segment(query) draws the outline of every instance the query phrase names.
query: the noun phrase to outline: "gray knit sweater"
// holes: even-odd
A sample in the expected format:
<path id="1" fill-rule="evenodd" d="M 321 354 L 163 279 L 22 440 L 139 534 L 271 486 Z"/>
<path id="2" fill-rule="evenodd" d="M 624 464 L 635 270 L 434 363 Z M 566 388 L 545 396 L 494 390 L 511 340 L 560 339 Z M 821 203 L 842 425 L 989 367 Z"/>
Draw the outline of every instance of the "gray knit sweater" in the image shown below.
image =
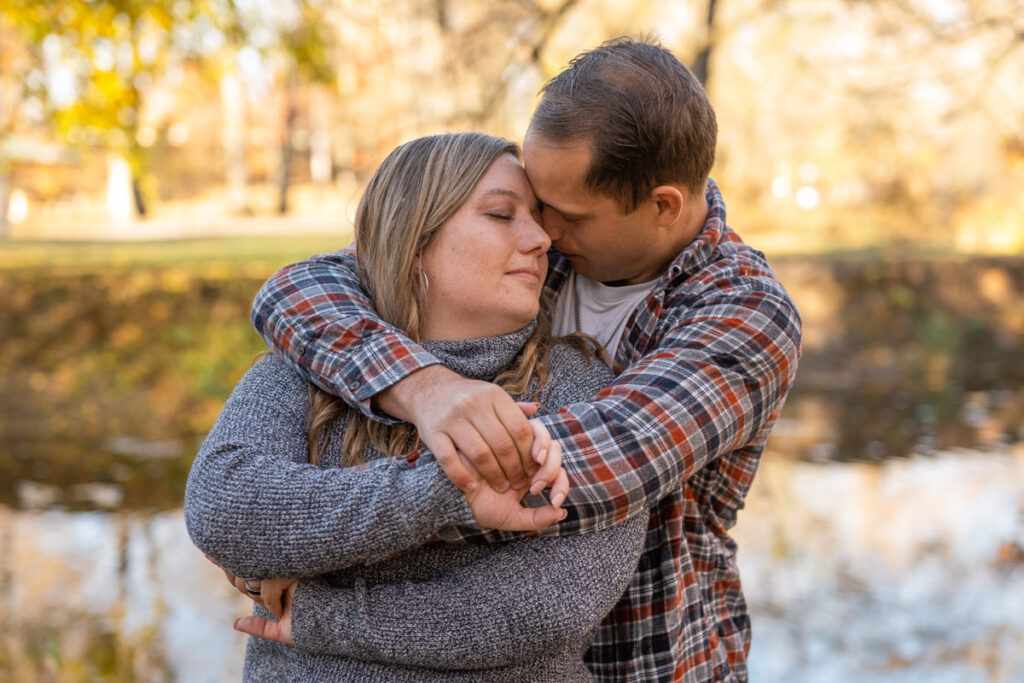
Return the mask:
<path id="1" fill-rule="evenodd" d="M 606 530 L 565 538 L 533 538 L 486 546 L 425 543 L 430 536 L 452 525 L 475 526 L 468 504 L 428 453 L 415 468 L 400 459 L 380 459 L 380 453 L 367 449 L 370 466 L 363 471 L 338 468 L 345 419 L 336 424 L 320 469 L 307 463 L 306 421 L 308 409 L 306 382 L 270 355 L 257 362 L 237 386 L 195 460 L 187 485 L 184 517 L 195 545 L 235 574 L 249 578 L 301 577 L 293 602 L 293 647 L 250 637 L 245 664 L 246 681 L 591 681 L 582 659 L 595 629 L 629 583 L 644 543 L 646 514 Z M 557 346 L 550 357 L 551 374 L 539 397 L 544 412 L 591 397 L 614 379 L 608 367 L 566 346 Z M 490 380 L 510 366 L 533 326 L 506 336 L 456 342 L 428 342 L 425 346 L 446 365 L 469 378 Z M 257 605 L 255 614 L 271 617 Z"/>

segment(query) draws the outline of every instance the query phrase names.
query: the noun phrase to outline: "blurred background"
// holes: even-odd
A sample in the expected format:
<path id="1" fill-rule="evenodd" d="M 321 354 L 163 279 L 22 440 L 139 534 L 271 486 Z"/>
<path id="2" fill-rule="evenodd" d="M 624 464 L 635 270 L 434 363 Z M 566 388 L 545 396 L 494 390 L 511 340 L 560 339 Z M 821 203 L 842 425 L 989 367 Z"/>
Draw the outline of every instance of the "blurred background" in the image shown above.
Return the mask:
<path id="1" fill-rule="evenodd" d="M 287 262 L 347 245 L 361 185 L 387 152 L 406 138 L 447 130 L 478 129 L 520 141 L 541 85 L 580 51 L 617 35 L 652 33 L 700 75 L 719 116 L 720 140 L 714 176 L 725 194 L 731 226 L 768 256 L 805 316 L 804 358 L 735 536 L 754 626 L 751 681 L 1022 681 L 1024 677 L 1024 7 L 1018 0 L 312 0 L 8 0 L 0 11 L 0 619 L 0 681 L 217 681 L 238 679 L 245 640 L 229 627 L 247 605 L 191 545 L 179 511 L 191 458 L 233 386 L 263 345 L 248 323 L 249 304 L 262 281 Z"/>

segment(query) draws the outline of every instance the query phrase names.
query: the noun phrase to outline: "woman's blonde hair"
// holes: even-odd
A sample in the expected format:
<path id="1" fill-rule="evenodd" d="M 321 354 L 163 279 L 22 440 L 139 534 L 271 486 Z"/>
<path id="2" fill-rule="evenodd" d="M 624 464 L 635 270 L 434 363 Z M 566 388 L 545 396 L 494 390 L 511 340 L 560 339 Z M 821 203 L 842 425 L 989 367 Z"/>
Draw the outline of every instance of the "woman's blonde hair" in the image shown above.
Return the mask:
<path id="1" fill-rule="evenodd" d="M 452 133 L 419 138 L 399 146 L 386 157 L 369 182 L 358 207 L 355 222 L 356 252 L 360 282 L 382 320 L 420 342 L 420 311 L 425 291 L 413 265 L 436 233 L 468 199 L 476 185 L 497 157 L 507 153 L 519 157 L 519 147 L 512 142 L 480 133 Z M 412 427 L 381 424 L 356 411 L 350 411 L 343 447 L 342 466 L 363 463 L 362 451 L 368 444 L 390 456 L 408 450 L 415 444 Z M 522 394 L 535 376 L 541 385 L 547 375 L 542 362 L 550 342 L 550 305 L 542 302 L 537 328 L 525 345 L 516 366 L 496 379 L 511 394 Z M 318 465 L 336 417 L 347 408 L 340 399 L 310 385 L 309 458 Z"/>

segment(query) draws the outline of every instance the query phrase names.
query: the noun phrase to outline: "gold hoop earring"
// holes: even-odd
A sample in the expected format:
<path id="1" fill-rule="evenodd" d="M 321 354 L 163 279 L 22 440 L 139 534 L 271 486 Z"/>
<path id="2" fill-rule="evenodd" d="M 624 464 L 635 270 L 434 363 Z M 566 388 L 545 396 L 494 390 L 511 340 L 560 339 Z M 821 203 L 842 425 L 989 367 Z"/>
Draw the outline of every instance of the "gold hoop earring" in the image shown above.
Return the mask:
<path id="1" fill-rule="evenodd" d="M 429 290 L 429 279 L 425 270 L 420 269 L 419 273 L 423 284 L 423 294 L 425 295 Z"/>

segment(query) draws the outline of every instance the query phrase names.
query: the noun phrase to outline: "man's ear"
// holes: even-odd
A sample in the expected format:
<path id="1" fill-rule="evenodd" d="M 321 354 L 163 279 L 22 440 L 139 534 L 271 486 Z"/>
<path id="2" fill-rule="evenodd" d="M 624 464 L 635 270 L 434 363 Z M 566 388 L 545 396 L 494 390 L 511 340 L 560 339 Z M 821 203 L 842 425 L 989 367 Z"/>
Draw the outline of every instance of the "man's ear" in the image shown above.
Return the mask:
<path id="1" fill-rule="evenodd" d="M 656 211 L 656 222 L 661 227 L 668 227 L 674 224 L 681 216 L 686 198 L 680 188 L 673 185 L 661 185 L 656 187 L 650 192 Z"/>

